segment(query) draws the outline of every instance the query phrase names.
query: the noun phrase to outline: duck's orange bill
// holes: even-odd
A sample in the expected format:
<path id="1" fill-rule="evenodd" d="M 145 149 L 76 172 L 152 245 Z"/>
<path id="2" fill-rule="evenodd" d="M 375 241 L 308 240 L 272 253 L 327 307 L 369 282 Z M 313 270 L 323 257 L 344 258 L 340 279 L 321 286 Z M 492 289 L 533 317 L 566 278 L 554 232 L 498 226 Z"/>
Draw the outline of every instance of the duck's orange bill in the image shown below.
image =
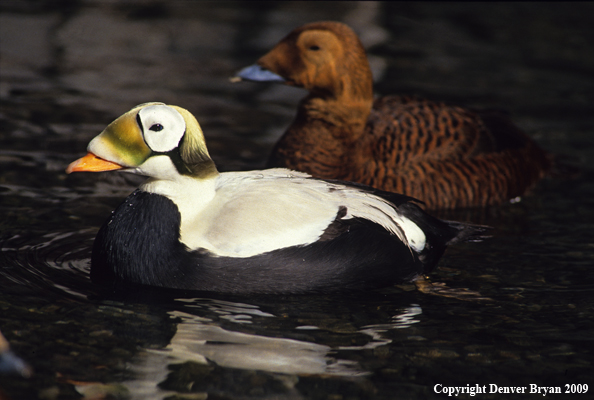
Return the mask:
<path id="1" fill-rule="evenodd" d="M 68 174 L 74 172 L 87 171 L 94 172 L 115 170 L 124 168 L 124 167 L 116 163 L 102 159 L 89 152 L 87 155 L 73 162 L 67 167 L 66 171 Z"/>

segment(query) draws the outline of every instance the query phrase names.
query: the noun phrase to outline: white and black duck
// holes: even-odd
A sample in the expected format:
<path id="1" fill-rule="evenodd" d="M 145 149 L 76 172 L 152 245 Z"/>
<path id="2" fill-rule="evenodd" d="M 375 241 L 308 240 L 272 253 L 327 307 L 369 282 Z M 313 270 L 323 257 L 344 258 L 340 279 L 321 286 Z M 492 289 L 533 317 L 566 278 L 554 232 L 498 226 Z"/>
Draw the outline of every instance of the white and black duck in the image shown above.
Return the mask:
<path id="1" fill-rule="evenodd" d="M 116 281 L 178 289 L 240 293 L 291 293 L 378 288 L 412 280 L 433 270 L 448 245 L 478 238 L 482 228 L 459 223 L 442 221 L 423 212 L 410 197 L 381 191 L 357 184 L 316 179 L 307 174 L 286 169 L 219 173 L 208 153 L 202 131 L 194 116 L 184 109 L 160 103 L 147 103 L 134 108 L 114 121 L 88 145 L 88 154 L 70 165 L 66 172 L 121 170 L 149 176 L 147 180 L 116 209 L 100 230 L 94 242 L 91 263 L 91 279 L 98 283 Z"/>

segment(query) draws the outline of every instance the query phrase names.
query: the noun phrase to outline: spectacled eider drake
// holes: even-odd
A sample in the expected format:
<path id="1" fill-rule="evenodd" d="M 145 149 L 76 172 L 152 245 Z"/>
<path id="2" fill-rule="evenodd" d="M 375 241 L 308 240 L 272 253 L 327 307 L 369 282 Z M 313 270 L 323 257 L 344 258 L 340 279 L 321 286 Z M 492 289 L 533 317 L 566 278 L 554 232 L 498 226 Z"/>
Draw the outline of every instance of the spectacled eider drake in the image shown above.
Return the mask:
<path id="1" fill-rule="evenodd" d="M 253 65 L 245 68 L 236 75 L 239 79 L 262 82 L 275 82 L 306 89 L 309 93 L 299 104 L 295 119 L 273 149 L 267 166 L 289 168 L 309 173 L 315 177 L 359 182 L 383 190 L 405 194 L 423 201 L 428 209 L 448 209 L 496 205 L 522 195 L 547 173 L 551 165 L 550 157 L 529 137 L 511 122 L 504 113 L 493 111 L 480 111 L 412 96 L 397 95 L 374 98 L 372 76 L 365 50 L 353 29 L 339 22 L 326 21 L 312 23 L 296 28 Z"/>
<path id="2" fill-rule="evenodd" d="M 88 154 L 69 165 L 67 172 L 122 170 L 148 176 L 147 180 L 116 209 L 100 230 L 94 242 L 91 263 L 91 277 L 94 282 L 122 281 L 137 284 L 182 289 L 239 293 L 290 293 L 377 288 L 411 280 L 432 270 L 449 244 L 477 238 L 482 228 L 454 222 L 444 222 L 425 213 L 407 196 L 378 191 L 361 185 L 316 179 L 307 174 L 284 169 L 219 173 L 207 150 L 204 137 L 197 120 L 185 109 L 160 103 L 147 103 L 134 108 L 114 121 L 88 145 Z"/>

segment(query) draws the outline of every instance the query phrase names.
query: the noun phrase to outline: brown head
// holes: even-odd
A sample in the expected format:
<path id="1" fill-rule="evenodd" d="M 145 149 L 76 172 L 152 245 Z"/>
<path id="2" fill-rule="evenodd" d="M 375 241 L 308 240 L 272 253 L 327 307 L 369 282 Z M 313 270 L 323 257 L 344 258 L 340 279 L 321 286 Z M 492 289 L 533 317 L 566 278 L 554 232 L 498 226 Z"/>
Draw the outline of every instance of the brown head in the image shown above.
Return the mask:
<path id="1" fill-rule="evenodd" d="M 282 40 L 269 52 L 257 61 L 258 65 L 277 74 L 286 79 L 286 84 L 305 88 L 314 96 L 326 98 L 361 100 L 371 101 L 373 97 L 372 76 L 364 48 L 354 31 L 345 24 L 327 21 L 307 24 L 294 30 Z"/>

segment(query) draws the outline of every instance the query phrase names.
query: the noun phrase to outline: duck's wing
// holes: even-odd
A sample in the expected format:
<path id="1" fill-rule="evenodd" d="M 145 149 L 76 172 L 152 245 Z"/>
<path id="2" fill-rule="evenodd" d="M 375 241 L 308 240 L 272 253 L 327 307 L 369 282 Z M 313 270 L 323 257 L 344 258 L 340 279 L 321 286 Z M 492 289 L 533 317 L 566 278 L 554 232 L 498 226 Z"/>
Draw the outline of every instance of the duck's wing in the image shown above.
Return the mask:
<path id="1" fill-rule="evenodd" d="M 544 175 L 550 167 L 550 159 L 538 146 L 503 114 L 497 111 L 476 111 L 414 97 L 388 96 L 377 100 L 367 126 L 369 145 L 360 147 L 370 149 L 366 157 L 376 162 L 361 163 L 361 168 L 353 171 L 346 179 L 361 181 L 373 186 L 423 199 L 428 208 L 452 208 L 484 206 L 498 204 L 521 195 Z"/>
<path id="2" fill-rule="evenodd" d="M 212 203 L 191 221 L 182 222 L 181 239 L 190 249 L 203 248 L 216 255 L 232 257 L 248 257 L 282 248 L 307 245 L 318 241 L 331 239 L 341 232 L 338 222 L 357 218 L 375 223 L 414 250 L 424 248 L 424 234 L 414 223 L 399 213 L 392 203 L 368 192 L 338 183 L 314 179 L 305 174 L 281 169 L 221 174 L 215 198 Z"/>
<path id="3" fill-rule="evenodd" d="M 420 207 L 423 202 L 409 196 L 381 190 L 362 184 L 350 182 L 344 182 L 332 180 L 328 182 L 340 183 L 358 190 L 367 192 L 381 198 L 394 205 L 400 217 L 411 222 L 423 232 L 425 245 L 417 250 L 416 255 L 424 267 L 424 273 L 430 272 L 436 265 L 448 245 L 464 242 L 478 242 L 490 237 L 488 233 L 491 227 L 487 226 L 442 220 L 427 213 Z"/>
<path id="4" fill-rule="evenodd" d="M 352 180 L 363 180 L 375 187 L 381 187 L 387 190 L 405 193 L 416 198 L 422 198 L 425 209 L 448 209 L 474 207 L 482 207 L 499 204 L 522 195 L 540 179 L 541 179 L 549 168 L 550 162 L 546 154 L 534 145 L 528 145 L 523 149 L 507 149 L 499 152 L 485 153 L 469 159 L 440 161 L 436 160 L 423 160 L 401 167 L 391 168 L 385 165 L 371 165 L 356 172 L 361 176 L 351 176 Z"/>
<path id="5" fill-rule="evenodd" d="M 445 161 L 472 157 L 478 154 L 489 152 L 495 150 L 495 141 L 491 133 L 478 114 L 468 109 L 443 103 L 412 96 L 387 96 L 376 99 L 367 127 L 370 136 L 377 140 L 375 155 L 382 158 L 387 163 L 393 163 L 399 165 L 426 160 L 436 160 Z"/>

